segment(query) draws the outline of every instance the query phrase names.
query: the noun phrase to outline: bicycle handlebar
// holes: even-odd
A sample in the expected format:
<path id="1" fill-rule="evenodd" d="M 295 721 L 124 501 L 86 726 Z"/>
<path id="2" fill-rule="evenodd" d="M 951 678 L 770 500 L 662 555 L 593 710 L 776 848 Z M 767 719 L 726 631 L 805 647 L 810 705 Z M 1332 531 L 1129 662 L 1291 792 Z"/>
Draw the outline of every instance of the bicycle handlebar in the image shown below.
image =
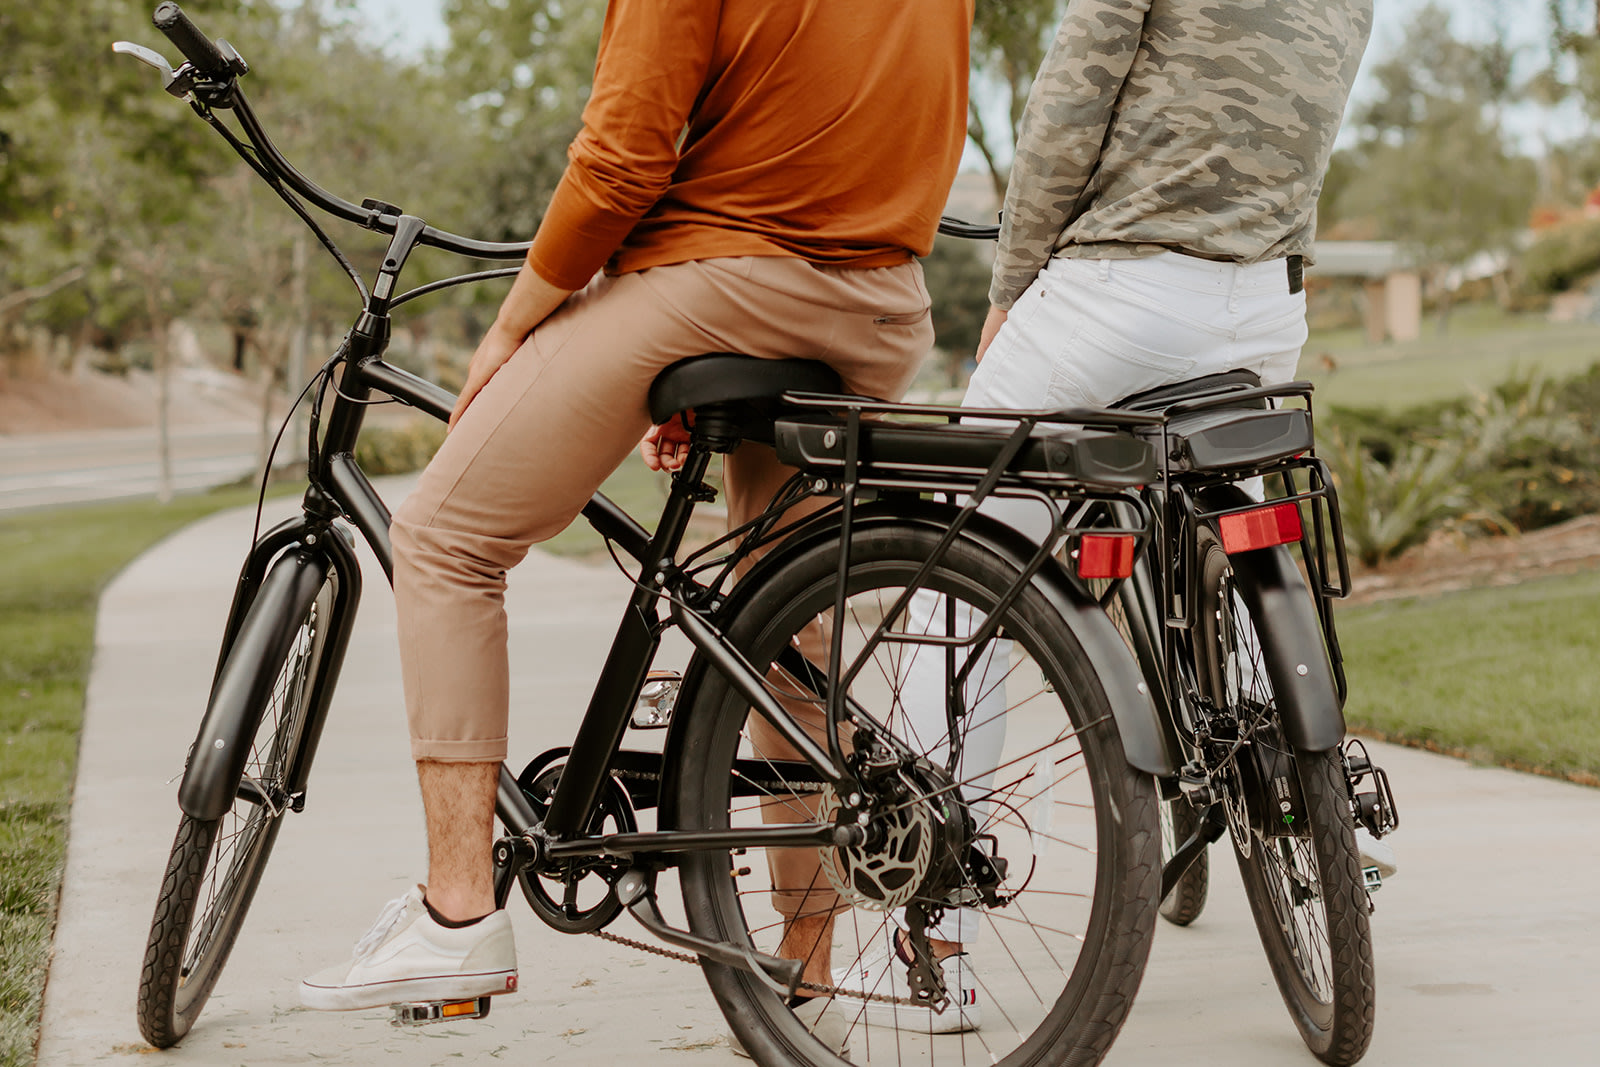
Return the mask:
<path id="1" fill-rule="evenodd" d="M 226 75 L 230 65 L 216 44 L 193 24 L 177 3 L 166 0 L 157 6 L 152 16 L 152 22 L 179 50 L 201 74 L 209 76 Z"/>

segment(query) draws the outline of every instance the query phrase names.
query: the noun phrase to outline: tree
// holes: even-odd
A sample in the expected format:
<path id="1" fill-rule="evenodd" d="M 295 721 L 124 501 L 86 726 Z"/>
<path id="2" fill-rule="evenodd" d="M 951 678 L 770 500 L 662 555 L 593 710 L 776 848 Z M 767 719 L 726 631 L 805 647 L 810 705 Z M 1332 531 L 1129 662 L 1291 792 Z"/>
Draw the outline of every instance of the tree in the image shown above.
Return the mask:
<path id="1" fill-rule="evenodd" d="M 947 381 L 953 387 L 960 385 L 964 367 L 977 348 L 983 322 L 989 307 L 988 294 L 991 272 L 972 241 L 942 236 L 936 239 L 932 253 L 922 261 L 926 282 L 932 301 L 932 323 L 938 348 L 941 352 Z"/>
<path id="2" fill-rule="evenodd" d="M 1034 78 L 1066 8 L 1065 0 L 976 0 L 971 43 L 972 89 L 969 99 L 968 138 L 986 162 L 998 201 L 1004 200 L 1017 129 Z M 1008 123 L 1002 130 L 984 115 L 984 105 L 995 97 L 1004 108 Z"/>
<path id="3" fill-rule="evenodd" d="M 1447 273 L 1480 253 L 1504 251 L 1525 224 L 1538 183 L 1535 163 L 1512 152 L 1500 115 L 1518 89 L 1511 77 L 1510 49 L 1501 41 L 1483 45 L 1460 41 L 1450 32 L 1447 14 L 1430 3 L 1409 26 L 1404 51 L 1386 59 L 1373 70 L 1379 92 L 1353 116 L 1361 138 L 1349 161 L 1355 172 L 1342 175 L 1334 211 L 1342 217 L 1361 215 L 1374 219 L 1379 235 L 1399 241 L 1429 279 L 1441 303 L 1440 331 L 1447 328 L 1450 292 L 1444 283 Z"/>
<path id="4" fill-rule="evenodd" d="M 451 39 L 444 57 L 445 72 L 467 99 L 467 112 L 486 142 L 490 154 L 477 175 L 480 195 L 470 221 L 483 236 L 516 241 L 531 239 L 566 164 L 566 149 L 580 128 L 581 112 L 589 97 L 605 0 L 528 0 L 514 4 L 495 0 L 447 0 L 444 12 Z"/>

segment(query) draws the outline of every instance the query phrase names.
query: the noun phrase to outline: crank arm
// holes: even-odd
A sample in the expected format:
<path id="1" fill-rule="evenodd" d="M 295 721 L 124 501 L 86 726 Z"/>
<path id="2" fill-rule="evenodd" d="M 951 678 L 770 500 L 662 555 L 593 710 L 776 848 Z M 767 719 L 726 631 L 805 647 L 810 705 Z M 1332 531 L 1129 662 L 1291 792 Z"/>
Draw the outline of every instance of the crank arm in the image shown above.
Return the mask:
<path id="1" fill-rule="evenodd" d="M 705 958 L 752 974 L 778 996 L 791 997 L 799 986 L 804 968 L 803 961 L 782 959 L 729 943 L 711 941 L 668 925 L 657 907 L 649 879 L 637 870 L 628 870 L 614 884 L 618 898 L 638 922 L 663 942 L 692 951 Z"/>

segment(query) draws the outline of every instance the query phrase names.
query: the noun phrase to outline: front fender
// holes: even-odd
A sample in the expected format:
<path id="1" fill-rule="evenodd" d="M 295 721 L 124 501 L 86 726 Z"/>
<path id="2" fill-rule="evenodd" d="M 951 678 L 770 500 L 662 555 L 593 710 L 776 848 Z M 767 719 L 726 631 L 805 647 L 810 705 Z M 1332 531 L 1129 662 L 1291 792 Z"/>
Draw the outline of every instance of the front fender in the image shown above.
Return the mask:
<path id="1" fill-rule="evenodd" d="M 297 632 L 298 625 L 322 585 L 329 568 L 328 558 L 318 551 L 289 551 L 274 564 L 260 587 L 218 673 L 178 794 L 181 809 L 195 820 L 218 820 L 232 805 L 259 721 L 277 678 L 277 666 L 282 663 Z"/>

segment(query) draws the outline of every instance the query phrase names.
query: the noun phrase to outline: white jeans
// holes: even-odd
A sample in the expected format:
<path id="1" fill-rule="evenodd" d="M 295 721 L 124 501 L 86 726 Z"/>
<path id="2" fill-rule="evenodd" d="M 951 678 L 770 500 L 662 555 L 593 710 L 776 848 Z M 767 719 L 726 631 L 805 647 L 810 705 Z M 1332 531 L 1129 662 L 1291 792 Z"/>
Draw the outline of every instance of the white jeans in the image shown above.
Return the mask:
<path id="1" fill-rule="evenodd" d="M 1110 406 L 1134 393 L 1233 369 L 1254 370 L 1266 385 L 1292 381 L 1306 333 L 1304 293 L 1290 294 L 1284 260 L 1248 265 L 1212 262 L 1171 252 L 1133 260 L 1053 259 L 1019 298 L 970 381 L 962 406 L 977 408 L 1053 409 Z M 981 707 L 973 708 L 957 779 L 967 783 L 962 792 L 979 807 L 1003 755 L 1005 695 L 1002 682 L 981 687 Z M 940 737 L 948 732 L 943 705 L 943 656 L 923 656 L 912 659 L 903 699 L 907 716 L 922 738 Z M 1038 542 L 1049 533 L 1049 512 L 1035 501 L 991 498 L 979 511 L 1012 525 Z M 921 633 L 943 628 L 942 598 L 919 592 L 912 602 L 908 629 Z M 948 914 L 929 934 L 945 940 L 971 942 L 978 933 L 977 915 L 965 910 Z M 972 673 L 974 679 L 1004 678 L 1011 642 L 995 640 Z M 957 620 L 962 637 L 972 633 L 980 619 Z"/>

